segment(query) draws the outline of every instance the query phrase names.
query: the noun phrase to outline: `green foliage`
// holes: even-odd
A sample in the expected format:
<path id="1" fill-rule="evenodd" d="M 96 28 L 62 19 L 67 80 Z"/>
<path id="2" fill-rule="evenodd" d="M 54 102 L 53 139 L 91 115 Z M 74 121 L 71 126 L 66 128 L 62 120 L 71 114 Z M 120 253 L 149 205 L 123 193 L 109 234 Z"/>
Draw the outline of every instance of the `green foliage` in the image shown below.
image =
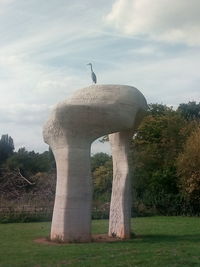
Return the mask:
<path id="1" fill-rule="evenodd" d="M 199 206 L 200 200 L 200 129 L 199 124 L 194 130 L 187 140 L 184 150 L 179 156 L 177 160 L 178 172 L 180 179 L 180 187 L 186 199 L 187 199 L 200 210 Z"/>
<path id="2" fill-rule="evenodd" d="M 48 172 L 51 168 L 52 160 L 50 157 L 50 153 L 47 151 L 43 152 L 42 154 L 36 153 L 33 151 L 29 152 L 24 148 L 20 148 L 17 153 L 16 151 L 11 157 L 10 156 L 6 163 L 7 166 L 10 170 L 19 169 L 24 173 L 22 174 L 35 174 L 38 172 Z"/>
<path id="3" fill-rule="evenodd" d="M 172 112 L 172 107 L 169 107 L 165 105 L 159 104 L 155 103 L 157 104 L 150 104 L 148 107 L 148 113 L 155 117 L 156 116 L 160 116 L 165 115 L 169 112 Z"/>
<path id="4" fill-rule="evenodd" d="M 179 105 L 178 110 L 183 117 L 188 120 L 195 120 L 200 119 L 200 102 L 198 103 L 194 102 L 196 101 L 192 101 L 188 103 L 187 104 L 183 103 Z"/>
<path id="5" fill-rule="evenodd" d="M 2 135 L 0 141 L 0 165 L 6 161 L 8 157 L 9 157 L 13 154 L 14 148 L 14 143 L 12 137 L 8 136 L 8 134 L 4 135 Z"/>
<path id="6" fill-rule="evenodd" d="M 99 209 L 99 205 L 101 206 L 104 203 L 110 201 L 111 190 L 112 186 L 112 157 L 105 153 L 97 153 L 91 157 L 91 166 L 93 181 L 93 196 L 94 200 L 98 200 L 100 202 L 98 206 L 97 209 Z"/>
<path id="7" fill-rule="evenodd" d="M 110 199 L 111 192 L 112 186 L 112 175 L 113 177 L 112 170 L 112 161 L 110 158 L 103 166 L 99 166 L 93 173 L 94 187 L 94 196 L 95 200 L 97 198 L 103 199 L 102 198 L 106 201 L 109 201 Z"/>
<path id="8" fill-rule="evenodd" d="M 98 167 L 102 166 L 108 161 L 111 159 L 111 155 L 110 157 L 108 154 L 101 152 L 99 153 L 97 153 L 91 157 L 91 170 L 92 172 L 98 168 Z"/>
<path id="9" fill-rule="evenodd" d="M 26 210 L 27 209 L 25 206 L 25 209 L 16 210 L 15 208 L 10 208 L 6 210 L 0 212 L 0 223 L 18 223 L 33 222 L 50 221 L 52 217 L 52 209 L 51 207 L 47 208 L 41 208 L 39 209 L 32 207 L 32 209 Z"/>
<path id="10" fill-rule="evenodd" d="M 183 146 L 188 135 L 192 128 L 184 118 L 179 115 L 179 113 L 165 106 L 153 104 L 155 105 L 150 105 L 149 113 L 143 121 L 138 130 L 137 135 L 133 138 L 132 147 L 134 155 L 134 164 L 135 168 L 134 175 L 135 179 L 134 184 L 137 201 L 142 201 L 145 205 L 154 206 L 158 212 L 168 214 L 171 210 L 174 215 L 174 205 L 177 204 L 177 210 L 180 210 L 181 197 L 179 195 L 178 180 L 176 166 L 176 159 L 183 148 Z"/>

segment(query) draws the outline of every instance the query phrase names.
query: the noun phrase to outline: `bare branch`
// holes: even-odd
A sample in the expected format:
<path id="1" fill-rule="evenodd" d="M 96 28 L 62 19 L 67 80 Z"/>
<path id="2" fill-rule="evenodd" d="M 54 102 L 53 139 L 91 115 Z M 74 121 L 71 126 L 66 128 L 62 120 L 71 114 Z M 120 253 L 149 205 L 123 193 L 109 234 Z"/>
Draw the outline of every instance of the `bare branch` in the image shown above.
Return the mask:
<path id="1" fill-rule="evenodd" d="M 31 182 L 21 174 L 20 169 L 16 169 L 18 170 L 18 173 L 22 179 L 24 179 L 29 185 L 33 185 L 36 184 Z"/>

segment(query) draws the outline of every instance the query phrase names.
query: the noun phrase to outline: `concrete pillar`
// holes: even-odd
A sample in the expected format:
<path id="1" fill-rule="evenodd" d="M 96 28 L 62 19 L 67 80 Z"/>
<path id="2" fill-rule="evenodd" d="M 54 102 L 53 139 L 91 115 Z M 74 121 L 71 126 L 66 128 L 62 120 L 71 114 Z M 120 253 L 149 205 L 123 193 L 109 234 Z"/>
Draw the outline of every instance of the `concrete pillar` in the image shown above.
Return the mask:
<path id="1" fill-rule="evenodd" d="M 66 242 L 89 242 L 91 239 L 91 214 L 92 192 L 91 180 L 90 161 L 90 144 L 84 144 L 84 139 L 82 144 L 73 144 L 67 145 L 63 148 L 55 149 L 53 151 L 55 157 L 57 170 L 57 177 L 56 192 L 54 208 L 51 231 L 51 240 L 58 240 Z"/>
<path id="2" fill-rule="evenodd" d="M 123 132 L 114 133 L 109 135 L 109 140 L 111 145 L 113 164 L 113 176 L 112 191 L 110 208 L 109 225 L 109 236 L 118 237 L 123 239 L 130 238 L 131 228 L 130 229 L 131 209 L 131 196 L 130 177 L 130 173 L 129 154 L 131 137 L 133 136 L 133 131 L 125 131 Z"/>

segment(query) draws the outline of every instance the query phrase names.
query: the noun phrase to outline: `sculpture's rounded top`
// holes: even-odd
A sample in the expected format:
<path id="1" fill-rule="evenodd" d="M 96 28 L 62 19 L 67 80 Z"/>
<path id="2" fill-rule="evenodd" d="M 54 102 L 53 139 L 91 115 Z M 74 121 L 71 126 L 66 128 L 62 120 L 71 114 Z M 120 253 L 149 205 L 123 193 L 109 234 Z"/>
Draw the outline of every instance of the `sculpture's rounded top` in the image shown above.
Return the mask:
<path id="1" fill-rule="evenodd" d="M 133 104 L 135 101 L 138 102 L 138 96 L 141 96 L 141 101 L 145 102 L 144 103 L 144 106 L 146 106 L 146 101 L 144 97 L 140 91 L 136 88 L 131 86 L 126 85 L 122 85 L 102 84 L 103 85 L 97 84 L 99 85 L 93 85 L 78 90 L 66 101 L 70 104 L 90 105 L 103 104 L 111 104 L 118 103 L 134 105 Z"/>
<path id="2" fill-rule="evenodd" d="M 69 142 L 69 138 L 71 143 L 78 143 L 81 136 L 90 141 L 94 140 L 103 135 L 125 130 L 134 129 L 143 116 L 147 106 L 146 100 L 140 91 L 134 87 L 126 85 L 93 85 L 77 91 L 69 98 L 62 102 L 57 104 L 46 124 L 45 124 L 43 133 L 45 142 L 52 145 L 56 143 L 57 147 L 61 147 L 64 142 Z"/>

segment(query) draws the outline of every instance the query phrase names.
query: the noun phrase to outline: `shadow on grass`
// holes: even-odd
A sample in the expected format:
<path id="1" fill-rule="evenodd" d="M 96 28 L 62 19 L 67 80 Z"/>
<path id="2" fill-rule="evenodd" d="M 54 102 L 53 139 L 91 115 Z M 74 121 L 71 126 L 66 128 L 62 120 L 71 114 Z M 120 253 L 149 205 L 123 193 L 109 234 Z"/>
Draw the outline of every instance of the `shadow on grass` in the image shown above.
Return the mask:
<path id="1" fill-rule="evenodd" d="M 153 234 L 151 235 L 134 235 L 136 236 L 131 239 L 126 241 L 129 242 L 140 241 L 144 243 L 148 243 L 169 242 L 177 242 L 184 241 L 195 242 L 200 243 L 200 234 L 188 235 L 159 235 Z"/>

